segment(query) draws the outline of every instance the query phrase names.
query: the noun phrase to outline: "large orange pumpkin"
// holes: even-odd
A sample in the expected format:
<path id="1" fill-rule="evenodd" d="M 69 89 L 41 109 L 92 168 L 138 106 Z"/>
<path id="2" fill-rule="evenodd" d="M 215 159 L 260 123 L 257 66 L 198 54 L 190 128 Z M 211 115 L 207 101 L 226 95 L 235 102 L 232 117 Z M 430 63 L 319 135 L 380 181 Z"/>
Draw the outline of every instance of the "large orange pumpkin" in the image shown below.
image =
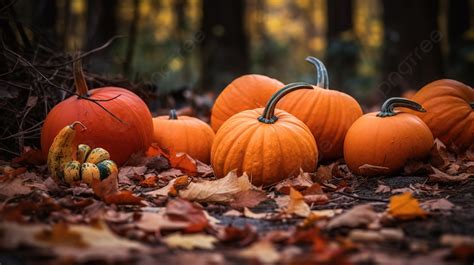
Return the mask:
<path id="1" fill-rule="evenodd" d="M 264 107 L 269 98 L 277 91 L 285 85 L 277 80 L 263 75 L 253 74 L 248 75 L 244 75 L 232 81 L 221 93 L 217 98 L 212 109 L 211 118 L 211 126 L 216 133 L 222 124 L 233 115 L 244 110 L 246 110 Z"/>
<path id="2" fill-rule="evenodd" d="M 412 99 L 422 105 L 428 111 L 424 113 L 413 112 L 426 123 L 431 130 L 435 138 L 439 139 L 447 146 L 454 150 L 462 151 L 474 144 L 474 90 L 469 86 L 455 80 L 443 79 L 428 84 L 415 94 Z"/>
<path id="3" fill-rule="evenodd" d="M 176 152 L 183 152 L 188 154 L 192 157 L 206 163 L 210 163 L 210 153 L 214 136 L 214 132 L 208 124 L 196 118 L 187 116 L 180 116 L 178 117 L 175 110 L 171 110 L 169 116 L 160 116 L 153 118 L 154 132 L 153 141 L 157 143 L 160 147 L 173 150 Z"/>
<path id="4" fill-rule="evenodd" d="M 152 116 L 147 106 L 137 95 L 126 89 L 115 87 L 106 87 L 88 90 L 79 61 L 74 66 L 74 77 L 78 96 L 71 96 L 58 104 L 47 114 L 41 133 L 41 143 L 43 152 L 46 156 L 54 138 L 61 129 L 75 121 L 79 121 L 87 127 L 86 131 L 78 131 L 73 146 L 77 146 L 78 143 L 87 144 L 93 148 L 101 147 L 109 151 L 112 160 L 121 165 L 127 161 L 132 154 L 146 150 L 152 142 L 153 130 Z M 98 104 L 102 105 L 109 113 L 102 109 Z"/>
<path id="5" fill-rule="evenodd" d="M 317 71 L 317 84 L 310 90 L 300 90 L 293 93 L 282 99 L 277 107 L 292 114 L 301 120 L 309 127 L 317 142 L 321 160 L 330 160 L 342 157 L 343 153 L 343 145 L 346 132 L 355 120 L 362 116 L 362 109 L 356 100 L 350 96 L 342 92 L 328 89 L 328 77 L 326 69 L 322 62 L 313 57 L 307 57 L 306 60 L 314 65 Z"/>
<path id="6" fill-rule="evenodd" d="M 398 112 L 394 112 L 394 107 L 405 107 L 413 109 L 417 111 L 425 111 L 421 105 L 410 100 L 402 98 L 390 98 L 383 105 L 379 113 L 373 112 L 365 115 L 356 120 L 347 133 L 344 144 L 344 158 L 350 170 L 355 173 L 361 175 L 383 175 L 392 174 L 402 168 L 409 159 L 416 159 L 425 157 L 429 153 L 434 141 L 432 134 L 427 125 L 419 118 L 415 115 L 408 113 Z"/>
<path id="7" fill-rule="evenodd" d="M 295 83 L 286 86 L 273 95 L 268 102 L 265 109 L 261 108 L 243 111 L 233 116 L 224 123 L 217 133 L 211 150 L 211 164 L 217 177 L 223 177 L 232 170 L 237 170 L 238 174 L 247 173 L 254 185 L 271 185 L 291 176 L 298 175 L 300 168 L 308 172 L 314 171 L 317 165 L 318 151 L 314 138 L 306 125 L 291 114 L 275 108 L 278 101 L 286 94 L 297 89 L 312 88 L 306 83 Z"/>

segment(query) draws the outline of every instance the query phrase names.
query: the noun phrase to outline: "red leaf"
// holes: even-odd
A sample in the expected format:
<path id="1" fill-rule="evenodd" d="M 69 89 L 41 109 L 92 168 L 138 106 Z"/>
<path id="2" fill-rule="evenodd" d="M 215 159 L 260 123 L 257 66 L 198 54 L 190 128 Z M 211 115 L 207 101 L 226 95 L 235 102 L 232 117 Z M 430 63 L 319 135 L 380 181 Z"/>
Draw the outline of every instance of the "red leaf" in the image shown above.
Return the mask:
<path id="1" fill-rule="evenodd" d="M 142 198 L 139 197 L 135 195 L 130 191 L 125 190 L 114 194 L 106 196 L 104 200 L 107 204 L 126 205 L 142 205 Z"/>
<path id="2" fill-rule="evenodd" d="M 185 221 L 189 223 L 188 227 L 184 230 L 187 232 L 199 232 L 205 229 L 209 225 L 208 220 L 202 208 L 197 205 L 185 200 L 177 198 L 169 201 L 166 207 L 166 214 L 170 219 L 180 221 Z"/>

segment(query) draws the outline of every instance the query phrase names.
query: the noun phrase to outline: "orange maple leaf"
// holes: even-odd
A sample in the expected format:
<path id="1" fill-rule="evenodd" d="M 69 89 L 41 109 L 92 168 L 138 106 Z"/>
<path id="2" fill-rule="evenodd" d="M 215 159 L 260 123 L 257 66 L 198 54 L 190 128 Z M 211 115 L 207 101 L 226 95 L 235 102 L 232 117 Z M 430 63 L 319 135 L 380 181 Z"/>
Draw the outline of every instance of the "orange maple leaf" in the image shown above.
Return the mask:
<path id="1" fill-rule="evenodd" d="M 389 208 L 389 212 L 393 217 L 405 220 L 409 219 L 413 219 L 419 217 L 426 217 L 427 213 L 421 208 L 419 203 L 417 199 L 413 197 L 411 192 L 406 192 L 399 195 L 395 195 L 390 198 Z"/>

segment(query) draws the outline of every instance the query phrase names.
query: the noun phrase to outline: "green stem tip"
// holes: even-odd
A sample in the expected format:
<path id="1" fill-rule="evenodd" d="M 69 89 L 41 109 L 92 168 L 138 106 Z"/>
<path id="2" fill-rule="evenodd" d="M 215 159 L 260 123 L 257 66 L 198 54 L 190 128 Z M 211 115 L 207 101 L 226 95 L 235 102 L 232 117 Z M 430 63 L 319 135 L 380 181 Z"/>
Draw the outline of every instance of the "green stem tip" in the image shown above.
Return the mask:
<path id="1" fill-rule="evenodd" d="M 169 113 L 169 120 L 177 120 L 178 118 L 178 116 L 175 109 L 171 109 Z"/>
<path id="2" fill-rule="evenodd" d="M 313 65 L 316 69 L 316 84 L 317 86 L 325 89 L 329 89 L 329 80 L 327 70 L 324 64 L 318 59 L 314 57 L 310 56 L 308 56 L 305 60 Z"/>
<path id="3" fill-rule="evenodd" d="M 261 123 L 271 124 L 275 123 L 278 119 L 274 114 L 275 109 L 278 102 L 282 97 L 293 91 L 295 91 L 301 89 L 313 89 L 312 85 L 302 82 L 295 82 L 297 83 L 293 83 L 289 84 L 282 88 L 274 94 L 272 96 L 267 103 L 265 108 L 262 114 L 258 119 Z"/>
<path id="4" fill-rule="evenodd" d="M 388 117 L 393 116 L 397 114 L 394 110 L 395 107 L 404 107 L 412 109 L 416 111 L 422 112 L 426 112 L 426 110 L 418 103 L 408 99 L 399 97 L 393 97 L 388 99 L 382 104 L 381 110 L 377 115 L 377 117 Z"/>

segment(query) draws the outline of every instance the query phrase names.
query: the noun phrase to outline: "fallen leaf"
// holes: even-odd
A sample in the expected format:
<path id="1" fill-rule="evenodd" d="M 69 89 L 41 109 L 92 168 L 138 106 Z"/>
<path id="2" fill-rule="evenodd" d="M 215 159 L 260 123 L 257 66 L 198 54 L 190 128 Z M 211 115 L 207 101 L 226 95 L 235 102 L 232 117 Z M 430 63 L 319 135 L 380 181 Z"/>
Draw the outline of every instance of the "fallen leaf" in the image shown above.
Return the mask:
<path id="1" fill-rule="evenodd" d="M 155 187 L 157 185 L 158 177 L 156 175 L 152 175 L 152 176 L 147 177 L 139 183 L 140 186 L 145 187 Z"/>
<path id="2" fill-rule="evenodd" d="M 118 175 L 119 178 L 128 178 L 132 177 L 136 175 L 140 175 L 140 176 L 145 174 L 147 170 L 147 167 L 145 166 L 138 166 L 134 167 L 130 166 L 126 166 L 120 168 Z"/>
<path id="3" fill-rule="evenodd" d="M 238 217 L 243 215 L 243 213 L 239 211 L 232 209 L 228 211 L 227 210 L 224 214 L 223 212 L 223 216 Z"/>
<path id="4" fill-rule="evenodd" d="M 391 190 L 392 195 L 393 194 L 397 194 L 409 192 L 412 193 L 413 191 L 412 189 L 408 187 L 403 187 L 405 188 L 399 188 Z"/>
<path id="5" fill-rule="evenodd" d="M 235 199 L 236 195 L 243 191 L 249 190 L 253 187 L 249 181 L 248 176 L 244 174 L 240 177 L 238 177 L 235 171 L 232 171 L 223 178 L 215 180 L 209 181 L 204 181 L 196 183 L 193 182 L 188 185 L 187 189 L 179 191 L 179 197 L 193 201 L 204 202 L 227 203 Z"/>
<path id="6" fill-rule="evenodd" d="M 104 223 L 97 223 L 92 226 L 78 225 L 57 225 L 52 228 L 46 225 L 39 225 L 35 224 L 25 225 L 21 225 L 14 223 L 4 222 L 0 224 L 0 233 L 3 235 L 0 238 L 0 246 L 4 249 L 14 249 L 18 247 L 26 245 L 32 247 L 46 249 L 54 252 L 55 255 L 66 258 L 74 258 L 75 262 L 84 263 L 92 260 L 97 261 L 98 257 L 101 260 L 124 260 L 129 258 L 132 251 L 139 251 L 146 252 L 149 248 L 137 242 L 121 238 L 113 233 Z M 60 243 L 62 239 L 65 244 Z"/>
<path id="7" fill-rule="evenodd" d="M 440 243 L 445 246 L 455 247 L 460 246 L 474 246 L 474 236 L 463 235 L 445 234 L 446 235 L 442 235 L 440 239 Z"/>
<path id="8" fill-rule="evenodd" d="M 105 196 L 104 200 L 107 204 L 126 205 L 142 205 L 142 198 L 139 197 L 135 195 L 130 191 L 126 190 L 122 191 L 120 191 L 114 194 L 109 195 Z"/>
<path id="9" fill-rule="evenodd" d="M 419 217 L 424 217 L 428 214 L 420 207 L 418 200 L 411 195 L 413 193 L 407 192 L 399 195 L 395 195 L 390 198 L 389 208 L 388 211 L 391 216 L 404 220 L 411 219 Z"/>
<path id="10" fill-rule="evenodd" d="M 209 226 L 209 222 L 203 209 L 197 205 L 185 200 L 178 198 L 169 201 L 166 207 L 166 214 L 171 220 L 184 221 L 188 223 L 187 227 L 185 231 L 188 232 L 199 232 L 203 230 Z"/>
<path id="11" fill-rule="evenodd" d="M 329 202 L 329 198 L 328 197 L 323 191 L 321 185 L 317 183 L 314 183 L 314 184 L 302 192 L 302 193 L 304 197 L 304 201 L 308 204 L 319 204 L 317 205 L 325 204 Z"/>
<path id="12" fill-rule="evenodd" d="M 258 239 L 258 234 L 256 233 L 256 229 L 252 226 L 247 224 L 242 228 L 231 226 L 227 226 L 219 231 L 218 237 L 220 241 L 230 243 L 237 243 L 240 247 L 246 246 L 250 244 Z"/>
<path id="13" fill-rule="evenodd" d="M 440 198 L 442 199 L 435 199 L 426 201 L 421 203 L 421 207 L 428 210 L 449 210 L 453 209 L 455 205 L 446 199 L 444 198 Z"/>
<path id="14" fill-rule="evenodd" d="M 22 195 L 29 194 L 32 190 L 29 186 L 25 184 L 23 179 L 15 177 L 10 177 L 5 180 L 1 182 L 0 183 L 0 196 L 8 198 L 11 197 L 18 195 Z"/>
<path id="15" fill-rule="evenodd" d="M 184 172 L 192 176 L 197 174 L 197 166 L 196 161 L 187 154 L 183 153 L 178 153 L 171 152 L 169 157 L 170 161 L 171 167 L 180 169 Z"/>
<path id="16" fill-rule="evenodd" d="M 431 165 L 427 163 L 421 162 L 423 161 L 414 160 L 410 160 L 404 164 L 403 175 L 410 176 L 417 175 L 426 174 L 431 172 Z"/>
<path id="17" fill-rule="evenodd" d="M 470 173 L 463 173 L 459 175 L 455 176 L 453 176 L 443 172 L 440 170 L 434 167 L 432 167 L 432 169 L 434 173 L 429 175 L 429 181 L 432 182 L 439 182 L 446 183 L 455 182 L 459 182 L 467 180 L 469 178 L 474 176 L 474 174 Z"/>
<path id="18" fill-rule="evenodd" d="M 245 207 L 252 208 L 256 206 L 262 202 L 268 200 L 268 198 L 265 192 L 264 191 L 256 190 L 244 190 L 234 195 L 235 199 L 232 200 L 229 205 L 233 208 L 236 209 L 242 209 Z"/>
<path id="19" fill-rule="evenodd" d="M 264 264 L 270 264 L 275 263 L 279 261 L 281 257 L 280 253 L 276 250 L 271 242 L 264 240 L 266 241 L 259 241 L 253 244 L 247 248 L 239 252 L 240 256 L 245 258 L 254 259 Z"/>
<path id="20" fill-rule="evenodd" d="M 327 225 L 327 229 L 332 229 L 342 227 L 355 227 L 366 226 L 378 220 L 379 216 L 373 209 L 372 205 L 368 204 L 364 204 L 362 205 L 358 205 L 353 207 L 353 208 L 346 212 L 333 218 Z"/>
<path id="21" fill-rule="evenodd" d="M 115 172 L 109 176 L 105 179 L 101 181 L 102 180 L 93 179 L 92 184 L 92 189 L 97 196 L 103 200 L 108 196 L 111 195 L 118 193 L 118 184 L 117 173 Z"/>
<path id="22" fill-rule="evenodd" d="M 300 192 L 292 188 L 290 188 L 290 200 L 286 209 L 285 212 L 289 214 L 293 214 L 301 217 L 305 217 L 309 216 L 311 212 L 310 208 L 306 202 L 305 203 L 304 197 Z"/>
<path id="23" fill-rule="evenodd" d="M 403 230 L 399 229 L 394 229 L 386 228 L 379 231 L 367 230 L 355 229 L 350 232 L 348 238 L 354 241 L 361 242 L 375 242 L 396 241 L 402 241 L 404 238 L 404 234 Z"/>
<path id="24" fill-rule="evenodd" d="M 180 248 L 188 250 L 199 249 L 206 249 L 210 250 L 215 248 L 214 244 L 218 241 L 215 237 L 209 235 L 197 234 L 183 234 L 175 233 L 163 238 L 163 242 L 164 242 L 171 248 Z"/>
<path id="25" fill-rule="evenodd" d="M 12 158 L 12 163 L 15 164 L 24 164 L 41 165 L 45 163 L 44 155 L 43 155 L 41 150 L 26 146 L 25 146 L 20 156 L 13 159 Z"/>
<path id="26" fill-rule="evenodd" d="M 274 189 L 278 191 L 285 194 L 289 194 L 290 192 L 290 188 L 293 188 L 299 191 L 305 190 L 313 185 L 313 181 L 312 181 L 310 176 L 309 173 L 303 172 L 300 168 L 300 174 L 297 176 L 285 179 L 277 184 Z"/>
<path id="27" fill-rule="evenodd" d="M 160 212 L 142 212 L 140 218 L 131 224 L 130 226 L 143 230 L 147 232 L 159 232 L 163 230 L 182 230 L 187 228 L 190 222 L 185 221 L 171 220 L 165 213 L 164 207 Z"/>
<path id="28" fill-rule="evenodd" d="M 377 166 L 368 164 L 365 164 L 359 167 L 359 169 L 362 175 L 386 175 L 389 171 L 390 170 L 386 167 Z"/>
<path id="29" fill-rule="evenodd" d="M 385 193 L 390 192 L 391 188 L 390 187 L 383 184 L 379 184 L 377 188 L 376 189 L 375 193 Z"/>
<path id="30" fill-rule="evenodd" d="M 445 168 L 450 162 L 450 158 L 446 147 L 439 139 L 435 139 L 434 144 L 430 152 L 430 163 L 434 166 L 441 169 Z"/>

